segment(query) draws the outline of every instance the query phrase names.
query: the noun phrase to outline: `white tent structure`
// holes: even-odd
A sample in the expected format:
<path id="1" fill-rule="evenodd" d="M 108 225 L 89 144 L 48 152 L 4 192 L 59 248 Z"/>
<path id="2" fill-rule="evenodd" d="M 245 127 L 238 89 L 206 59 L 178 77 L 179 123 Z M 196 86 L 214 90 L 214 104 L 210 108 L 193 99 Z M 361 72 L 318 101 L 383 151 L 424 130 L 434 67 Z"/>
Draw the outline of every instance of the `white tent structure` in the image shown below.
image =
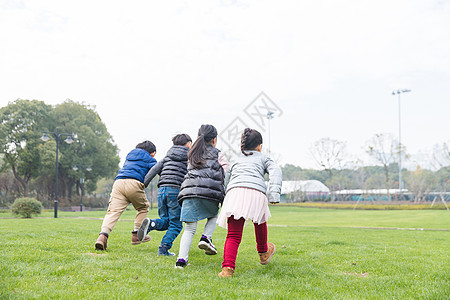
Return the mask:
<path id="1" fill-rule="evenodd" d="M 323 199 L 329 196 L 330 192 L 329 188 L 319 181 L 317 180 L 302 180 L 298 181 L 283 181 L 281 193 L 282 197 L 282 202 L 291 202 L 309 200 L 314 200 Z"/>

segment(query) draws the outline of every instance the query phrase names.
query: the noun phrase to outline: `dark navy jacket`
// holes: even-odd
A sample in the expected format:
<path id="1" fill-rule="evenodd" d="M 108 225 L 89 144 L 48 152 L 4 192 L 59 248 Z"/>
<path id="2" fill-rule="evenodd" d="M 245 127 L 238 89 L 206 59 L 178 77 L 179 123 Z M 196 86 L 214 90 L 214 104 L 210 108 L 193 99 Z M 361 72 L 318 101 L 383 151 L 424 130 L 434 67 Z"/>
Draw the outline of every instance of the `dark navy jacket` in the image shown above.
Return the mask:
<path id="1" fill-rule="evenodd" d="M 146 150 L 136 148 L 131 151 L 127 154 L 126 160 L 122 168 L 119 172 L 115 179 L 134 179 L 138 180 L 143 183 L 145 176 L 152 167 L 157 163 L 156 159 L 151 156 Z"/>
<path id="2" fill-rule="evenodd" d="M 168 151 L 165 157 L 161 160 L 149 171 L 145 177 L 144 181 L 144 185 L 147 187 L 151 180 L 159 173 L 160 177 L 158 183 L 158 187 L 165 186 L 170 186 L 180 188 L 181 185 L 187 172 L 187 167 L 188 155 L 187 155 L 189 148 L 185 146 L 173 145 Z"/>
<path id="3" fill-rule="evenodd" d="M 186 174 L 179 193 L 178 198 L 180 205 L 184 199 L 191 198 L 200 198 L 215 201 L 222 203 L 224 198 L 225 191 L 224 190 L 224 171 L 218 160 L 220 150 L 208 144 L 207 149 L 203 156 L 204 163 L 201 168 L 194 168 L 192 165 L 188 164 L 188 173 Z"/>

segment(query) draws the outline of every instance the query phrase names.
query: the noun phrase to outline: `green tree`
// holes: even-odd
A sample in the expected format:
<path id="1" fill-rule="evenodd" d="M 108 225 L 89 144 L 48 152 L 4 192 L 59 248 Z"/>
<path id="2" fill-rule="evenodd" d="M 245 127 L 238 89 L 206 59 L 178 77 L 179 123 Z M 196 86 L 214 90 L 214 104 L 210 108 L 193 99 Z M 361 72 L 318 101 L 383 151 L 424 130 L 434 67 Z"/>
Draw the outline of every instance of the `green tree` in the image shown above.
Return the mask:
<path id="1" fill-rule="evenodd" d="M 283 176 L 283 180 L 290 180 L 294 181 L 299 180 L 317 180 L 325 184 L 329 178 L 328 172 L 323 170 L 308 169 L 304 169 L 298 166 L 296 166 L 291 164 L 287 164 L 281 167 Z"/>
<path id="2" fill-rule="evenodd" d="M 413 172 L 407 171 L 405 181 L 407 189 L 414 194 L 414 203 L 418 203 L 425 199 L 425 195 L 436 187 L 436 179 L 432 171 L 428 170 L 424 170 L 419 166 L 417 166 L 416 171 Z"/>
<path id="3" fill-rule="evenodd" d="M 88 172 L 84 172 L 84 176 L 86 189 L 90 192 L 95 191 L 97 181 L 102 178 L 114 176 L 117 171 L 120 160 L 118 153 L 118 149 L 114 142 L 105 125 L 98 114 L 93 107 L 83 103 L 78 103 L 71 100 L 67 100 L 61 104 L 55 106 L 54 112 L 54 118 L 56 122 L 64 132 L 75 133 L 75 141 L 73 144 L 64 146 L 64 155 L 60 160 L 61 166 L 60 173 L 60 177 L 62 185 L 62 191 L 70 200 L 73 188 L 75 187 L 78 195 L 81 191 L 80 180 L 80 170 L 76 171 L 72 169 L 75 164 L 80 164 L 89 165 L 93 171 Z"/>
<path id="4" fill-rule="evenodd" d="M 282 172 L 283 180 L 304 180 L 304 173 L 302 168 L 291 164 L 285 164 L 282 168 Z"/>
<path id="5" fill-rule="evenodd" d="M 5 207 L 12 203 L 17 196 L 19 188 L 17 180 L 15 179 L 13 174 L 12 173 L 11 169 L 8 170 L 2 173 L 0 173 L 0 205 L 1 207 Z"/>
<path id="6" fill-rule="evenodd" d="M 0 152 L 4 157 L 3 171 L 10 167 L 14 176 L 20 184 L 24 195 L 28 195 L 28 185 L 31 179 L 38 176 L 41 162 L 39 149 L 41 144 L 38 138 L 42 135 L 41 131 L 44 124 L 48 124 L 50 120 L 49 115 L 51 111 L 51 106 L 45 104 L 44 102 L 36 100 L 23 100 L 19 99 L 0 109 Z"/>
<path id="7" fill-rule="evenodd" d="M 448 167 L 443 167 L 437 171 L 435 173 L 436 179 L 436 183 L 438 191 L 443 192 L 450 192 L 450 166 L 446 166 Z"/>

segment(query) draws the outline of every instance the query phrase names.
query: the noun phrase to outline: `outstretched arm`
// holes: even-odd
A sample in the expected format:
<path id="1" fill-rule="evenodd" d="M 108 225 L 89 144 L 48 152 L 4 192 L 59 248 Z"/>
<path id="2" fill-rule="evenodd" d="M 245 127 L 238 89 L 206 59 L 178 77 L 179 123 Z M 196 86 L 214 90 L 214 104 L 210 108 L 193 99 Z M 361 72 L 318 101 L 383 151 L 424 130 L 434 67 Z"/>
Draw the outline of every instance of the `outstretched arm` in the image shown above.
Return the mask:
<path id="1" fill-rule="evenodd" d="M 160 174 L 161 171 L 163 166 L 163 161 L 165 160 L 162 160 L 158 162 L 152 167 L 151 168 L 146 175 L 144 181 L 144 186 L 147 188 L 152 179 L 158 174 Z"/>
<path id="2" fill-rule="evenodd" d="M 282 182 L 282 174 L 281 169 L 271 158 L 267 157 L 266 156 L 265 165 L 265 170 L 269 175 L 269 186 L 268 199 L 270 203 L 279 203 L 280 201 L 280 197 Z"/>
<path id="3" fill-rule="evenodd" d="M 225 176 L 226 175 L 229 163 L 228 160 L 225 155 L 221 152 L 219 152 L 218 159 L 219 164 L 221 165 L 224 171 Z"/>

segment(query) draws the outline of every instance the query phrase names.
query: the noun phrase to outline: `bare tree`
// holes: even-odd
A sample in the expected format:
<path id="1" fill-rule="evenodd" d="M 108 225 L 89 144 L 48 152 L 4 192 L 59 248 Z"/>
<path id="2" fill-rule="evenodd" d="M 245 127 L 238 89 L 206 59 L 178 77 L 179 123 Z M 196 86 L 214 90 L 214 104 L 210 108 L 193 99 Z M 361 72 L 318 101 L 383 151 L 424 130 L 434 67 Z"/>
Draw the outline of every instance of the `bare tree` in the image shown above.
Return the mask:
<path id="1" fill-rule="evenodd" d="M 435 169 L 439 169 L 443 167 L 450 166 L 450 149 L 448 144 L 444 142 L 441 146 L 440 144 L 434 146 L 432 156 L 432 164 Z"/>
<path id="2" fill-rule="evenodd" d="M 328 138 L 322 138 L 314 143 L 310 150 L 312 156 L 315 161 L 321 168 L 327 172 L 329 177 L 328 182 L 330 183 L 331 201 L 334 201 L 334 190 L 335 182 L 333 181 L 333 177 L 336 171 L 342 169 L 345 163 L 346 156 L 346 143 L 344 142 Z"/>
<path id="3" fill-rule="evenodd" d="M 367 173 L 364 167 L 364 163 L 360 158 L 356 157 L 355 157 L 350 160 L 348 164 L 348 168 L 352 171 L 354 175 L 352 177 L 352 183 L 355 187 L 356 188 L 364 188 L 365 181 L 366 181 L 369 175 Z"/>
<path id="4" fill-rule="evenodd" d="M 450 191 L 450 152 L 449 143 L 444 143 L 441 145 L 435 145 L 433 150 L 432 157 L 432 162 L 433 168 L 437 170 L 434 174 L 436 178 L 436 188 L 440 195 L 441 200 L 445 203 L 443 196 L 443 193 Z"/>
<path id="5" fill-rule="evenodd" d="M 390 164 L 398 161 L 399 145 L 398 141 L 395 140 L 391 134 L 383 133 L 375 134 L 366 144 L 366 151 L 376 162 L 380 163 L 383 167 L 385 175 L 385 185 L 387 192 L 388 201 L 391 201 L 391 196 L 389 190 L 391 186 L 391 180 L 389 172 L 389 166 Z M 401 153 L 405 153 L 403 149 Z"/>

